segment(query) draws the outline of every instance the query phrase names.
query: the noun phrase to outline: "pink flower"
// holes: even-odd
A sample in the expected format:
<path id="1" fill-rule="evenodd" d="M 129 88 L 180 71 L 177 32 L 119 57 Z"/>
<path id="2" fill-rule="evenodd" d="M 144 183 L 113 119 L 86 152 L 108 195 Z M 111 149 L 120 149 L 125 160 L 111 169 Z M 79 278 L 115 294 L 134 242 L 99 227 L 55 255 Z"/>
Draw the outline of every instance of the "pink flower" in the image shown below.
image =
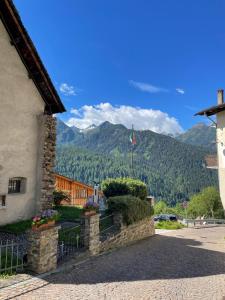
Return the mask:
<path id="1" fill-rule="evenodd" d="M 39 220 L 41 219 L 40 216 L 36 216 L 33 218 L 33 222 L 41 221 Z"/>

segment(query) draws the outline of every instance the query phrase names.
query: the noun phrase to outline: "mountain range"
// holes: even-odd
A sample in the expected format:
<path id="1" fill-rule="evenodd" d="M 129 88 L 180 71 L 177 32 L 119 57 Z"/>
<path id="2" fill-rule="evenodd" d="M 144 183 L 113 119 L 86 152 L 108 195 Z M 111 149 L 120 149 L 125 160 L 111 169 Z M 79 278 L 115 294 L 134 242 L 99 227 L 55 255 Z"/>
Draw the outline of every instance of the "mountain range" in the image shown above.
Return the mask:
<path id="1" fill-rule="evenodd" d="M 141 179 L 147 184 L 150 194 L 154 196 L 158 199 L 164 199 L 170 204 L 174 205 L 176 203 L 190 198 L 190 196 L 199 191 L 204 187 L 212 185 L 217 185 L 217 174 L 215 170 L 209 170 L 204 167 L 204 158 L 208 153 L 213 151 L 208 145 L 206 136 L 202 134 L 205 140 L 201 141 L 199 131 L 207 131 L 203 124 L 194 127 L 185 133 L 175 138 L 153 132 L 149 130 L 135 131 L 137 143 L 134 147 L 131 144 L 129 138 L 131 130 L 120 124 L 115 125 L 108 122 L 105 122 L 98 126 L 93 126 L 86 130 L 81 130 L 75 127 L 69 127 L 58 119 L 57 126 L 57 149 L 56 172 L 86 183 L 92 185 L 94 180 L 100 182 L 107 177 L 130 176 Z M 209 140 L 214 138 L 210 128 L 209 132 L 207 135 Z M 133 168 L 131 168 L 131 153 L 133 149 Z M 199 135 L 194 139 L 196 131 Z"/>
<path id="2" fill-rule="evenodd" d="M 215 152 L 216 150 L 216 142 L 215 144 L 216 136 L 216 128 L 211 126 L 207 126 L 206 124 L 202 123 L 198 123 L 184 133 L 176 137 L 179 141 L 189 144 L 202 147 L 209 150 L 211 152 Z"/>

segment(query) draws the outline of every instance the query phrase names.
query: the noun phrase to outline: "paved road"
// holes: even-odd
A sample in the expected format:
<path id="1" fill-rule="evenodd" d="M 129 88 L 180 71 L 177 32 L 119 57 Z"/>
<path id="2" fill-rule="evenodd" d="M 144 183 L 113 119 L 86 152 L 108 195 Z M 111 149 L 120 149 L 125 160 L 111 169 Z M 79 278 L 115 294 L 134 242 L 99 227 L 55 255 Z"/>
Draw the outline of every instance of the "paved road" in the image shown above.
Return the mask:
<path id="1" fill-rule="evenodd" d="M 183 299 L 220 300 L 225 299 L 225 227 L 216 227 L 218 228 L 192 229 L 184 229 L 177 231 L 163 233 L 137 243 L 84 263 L 76 267 L 71 271 L 52 275 L 42 281 L 42 287 L 36 286 L 36 289 L 28 293 L 29 287 L 24 289 L 25 293 L 17 298 L 10 298 L 21 300 L 27 299 L 31 300 L 72 299 L 103 299 L 107 300 L 134 299 L 160 299 L 164 300 L 171 299 Z"/>

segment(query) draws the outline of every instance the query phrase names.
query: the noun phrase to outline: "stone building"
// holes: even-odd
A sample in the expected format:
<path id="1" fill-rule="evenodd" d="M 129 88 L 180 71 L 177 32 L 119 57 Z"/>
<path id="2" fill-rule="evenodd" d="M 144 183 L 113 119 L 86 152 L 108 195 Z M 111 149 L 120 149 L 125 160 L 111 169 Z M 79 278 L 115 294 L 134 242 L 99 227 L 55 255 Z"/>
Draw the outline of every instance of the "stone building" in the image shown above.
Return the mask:
<path id="1" fill-rule="evenodd" d="M 13 222 L 20 220 L 29 218 L 35 213 L 51 206 L 52 196 L 52 192 L 54 188 L 54 178 L 52 171 L 54 165 L 55 151 L 55 138 L 56 134 L 54 113 L 63 113 L 65 109 L 38 54 L 26 30 L 23 25 L 16 9 L 11 0 L 0 0 L 0 7 L 0 117 L 0 225 Z"/>
<path id="2" fill-rule="evenodd" d="M 222 90 L 218 90 L 217 98 L 218 104 L 216 105 L 201 111 L 195 114 L 196 115 L 205 116 L 209 118 L 211 118 L 211 116 L 216 115 L 216 121 L 210 119 L 214 124 L 216 127 L 216 133 L 217 155 L 217 162 L 216 160 L 211 158 L 209 162 L 209 158 L 208 156 L 207 163 L 208 167 L 211 166 L 211 168 L 217 168 L 218 166 L 219 183 L 220 189 L 220 194 L 221 200 L 224 208 L 225 210 L 225 110 L 224 95 L 224 91 Z"/>

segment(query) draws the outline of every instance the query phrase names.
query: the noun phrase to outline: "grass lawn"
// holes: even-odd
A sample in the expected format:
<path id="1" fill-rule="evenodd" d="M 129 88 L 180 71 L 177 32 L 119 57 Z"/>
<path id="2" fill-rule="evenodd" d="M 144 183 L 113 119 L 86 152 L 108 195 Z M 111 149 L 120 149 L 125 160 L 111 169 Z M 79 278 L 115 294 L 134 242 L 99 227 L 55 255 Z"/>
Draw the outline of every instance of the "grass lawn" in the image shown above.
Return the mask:
<path id="1" fill-rule="evenodd" d="M 65 229 L 59 231 L 59 241 L 63 241 L 66 244 L 72 245 L 76 245 L 80 238 L 80 226 L 77 226 L 77 227 Z"/>
<path id="2" fill-rule="evenodd" d="M 180 223 L 175 221 L 159 221 L 159 222 L 155 224 L 155 228 L 158 229 L 165 229 L 172 230 L 181 229 L 185 227 L 186 226 Z"/>
<path id="3" fill-rule="evenodd" d="M 60 221 L 74 221 L 75 219 L 79 219 L 82 213 L 82 209 L 81 207 L 67 206 L 57 206 L 53 209 L 55 209 L 59 212 L 60 216 Z"/>
<path id="4" fill-rule="evenodd" d="M 82 212 L 82 208 L 78 207 L 70 207 L 62 206 L 58 206 L 53 209 L 56 209 L 60 214 L 60 221 L 74 221 L 75 219 L 79 219 Z M 31 220 L 25 220 L 14 223 L 5 225 L 0 227 L 0 231 L 12 233 L 18 235 L 24 233 L 25 233 L 25 231 L 31 228 L 32 222 Z"/>
<path id="5" fill-rule="evenodd" d="M 0 227 L 0 231 L 3 231 L 15 234 L 21 234 L 25 232 L 27 230 L 31 228 L 32 221 L 30 220 L 24 220 L 22 221 L 10 224 L 5 225 Z"/>
<path id="6" fill-rule="evenodd" d="M 0 273 L 0 280 L 6 280 L 10 278 L 12 276 L 16 274 L 14 273 L 10 274 L 6 273 Z"/>

